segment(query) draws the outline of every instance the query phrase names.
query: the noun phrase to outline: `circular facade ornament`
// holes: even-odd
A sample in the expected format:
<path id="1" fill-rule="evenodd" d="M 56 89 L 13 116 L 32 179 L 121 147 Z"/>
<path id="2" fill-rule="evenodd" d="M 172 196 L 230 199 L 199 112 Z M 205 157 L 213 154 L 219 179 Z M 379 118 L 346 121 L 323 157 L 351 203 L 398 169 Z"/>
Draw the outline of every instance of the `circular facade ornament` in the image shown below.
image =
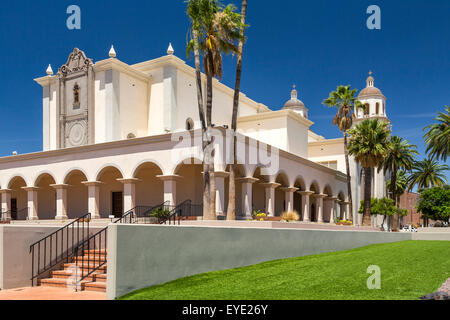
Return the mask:
<path id="1" fill-rule="evenodd" d="M 69 137 L 69 141 L 72 146 L 78 146 L 84 144 L 85 132 L 84 126 L 80 123 L 76 123 L 70 128 Z"/>

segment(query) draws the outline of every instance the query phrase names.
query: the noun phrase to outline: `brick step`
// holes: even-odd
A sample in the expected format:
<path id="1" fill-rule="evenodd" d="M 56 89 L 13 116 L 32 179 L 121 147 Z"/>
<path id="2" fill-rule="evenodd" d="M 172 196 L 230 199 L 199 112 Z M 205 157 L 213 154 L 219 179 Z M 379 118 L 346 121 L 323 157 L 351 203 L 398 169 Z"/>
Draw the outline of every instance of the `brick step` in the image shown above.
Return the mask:
<path id="1" fill-rule="evenodd" d="M 54 278 L 64 279 L 68 279 L 72 277 L 75 277 L 75 272 L 72 270 L 57 270 L 51 272 L 51 277 Z M 87 277 L 86 280 L 93 281 L 98 278 L 95 277 L 101 273 L 94 272 Z M 80 277 L 83 277 L 88 273 L 86 272 L 82 272 L 84 273 L 80 273 L 76 276 Z M 103 277 L 101 277 L 97 279 L 102 279 L 98 281 L 103 281 Z M 105 276 L 105 280 L 106 278 L 106 274 L 104 274 Z"/>
<path id="2" fill-rule="evenodd" d="M 99 261 L 103 262 L 107 260 L 106 256 L 102 256 L 96 255 L 97 256 L 91 255 L 87 255 L 89 256 L 84 255 L 86 256 L 82 256 L 74 257 L 72 259 L 74 263 L 78 258 L 78 260 L 79 262 L 84 261 L 94 261 L 98 262 Z"/>
<path id="3" fill-rule="evenodd" d="M 47 287 L 51 287 L 70 288 L 74 288 L 75 281 L 72 280 L 68 281 L 67 279 L 51 278 L 48 278 L 44 279 L 39 279 L 37 283 L 41 286 Z M 82 288 L 84 283 L 89 282 L 91 281 L 82 281 L 80 283 L 80 287 Z"/>
<path id="4" fill-rule="evenodd" d="M 107 250 L 105 249 L 87 249 L 83 250 L 83 251 L 85 255 L 88 254 L 93 254 L 95 252 L 97 254 L 102 254 L 106 255 L 107 254 Z"/>
<path id="5" fill-rule="evenodd" d="M 106 282 L 86 282 L 82 284 L 81 288 L 87 291 L 93 291 L 106 292 Z"/>
<path id="6" fill-rule="evenodd" d="M 84 263 L 79 263 L 78 266 L 82 271 L 84 270 L 97 268 L 99 265 L 98 263 L 94 263 L 82 262 Z M 76 264 L 74 263 L 64 263 L 63 266 L 64 270 L 73 270 L 76 266 Z M 106 263 L 98 268 L 98 270 L 102 271 L 106 271 L 107 265 Z"/>
<path id="7" fill-rule="evenodd" d="M 105 273 L 97 273 L 99 274 L 95 274 L 94 279 L 97 282 L 106 282 L 107 280 L 107 274 Z"/>

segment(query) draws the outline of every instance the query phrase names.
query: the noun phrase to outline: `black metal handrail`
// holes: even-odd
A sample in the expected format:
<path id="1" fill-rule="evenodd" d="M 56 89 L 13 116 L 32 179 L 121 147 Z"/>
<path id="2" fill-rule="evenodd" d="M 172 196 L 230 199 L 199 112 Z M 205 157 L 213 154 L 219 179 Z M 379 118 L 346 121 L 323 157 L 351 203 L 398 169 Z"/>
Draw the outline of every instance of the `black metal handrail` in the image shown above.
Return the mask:
<path id="1" fill-rule="evenodd" d="M 150 213 L 159 208 L 163 208 L 165 209 L 169 207 L 169 200 L 163 203 L 155 206 L 138 206 L 132 209 L 127 212 L 120 218 L 112 223 L 127 223 L 131 224 L 136 223 L 151 223 L 151 218 Z"/>
<path id="2" fill-rule="evenodd" d="M 191 200 L 187 200 L 178 205 L 170 212 L 168 217 L 159 224 L 164 224 L 168 223 L 170 225 L 172 221 L 175 225 L 177 220 L 178 220 L 178 224 L 180 225 L 180 221 L 182 216 L 190 216 L 191 214 L 191 209 L 192 205 Z"/>
<path id="3" fill-rule="evenodd" d="M 31 278 L 32 286 L 34 285 L 34 279 L 65 261 L 68 263 L 70 258 L 73 256 L 73 248 L 74 248 L 84 241 L 86 236 L 89 237 L 89 223 L 92 215 L 89 213 L 82 216 L 30 245 L 30 252 L 32 256 L 32 274 Z M 37 264 L 37 268 L 35 268 L 35 264 Z"/>
<path id="4" fill-rule="evenodd" d="M 19 210 L 14 214 L 17 216 L 13 219 L 12 214 L 11 212 L 11 219 L 13 220 L 20 221 L 21 220 L 27 220 L 29 215 L 29 207 L 25 207 L 25 208 Z"/>
<path id="5" fill-rule="evenodd" d="M 73 251 L 73 254 L 75 258 L 75 277 L 74 286 L 77 292 L 82 281 L 104 266 L 107 262 L 106 256 L 107 254 L 106 247 L 107 249 L 107 231 L 108 227 L 106 227 L 91 236 L 80 244 L 75 247 Z"/>
<path id="6" fill-rule="evenodd" d="M 74 247 L 73 251 L 73 255 L 75 258 L 75 277 L 74 286 L 76 291 L 79 289 L 81 282 L 98 270 L 106 264 L 107 234 L 108 227 L 105 227 Z M 160 207 L 164 207 L 168 205 L 168 200 L 162 204 L 155 206 L 138 206 L 128 211 L 121 216 L 121 217 L 111 223 L 141 223 L 149 217 L 149 213 Z M 83 254 L 87 251 L 88 255 L 87 262 Z"/>

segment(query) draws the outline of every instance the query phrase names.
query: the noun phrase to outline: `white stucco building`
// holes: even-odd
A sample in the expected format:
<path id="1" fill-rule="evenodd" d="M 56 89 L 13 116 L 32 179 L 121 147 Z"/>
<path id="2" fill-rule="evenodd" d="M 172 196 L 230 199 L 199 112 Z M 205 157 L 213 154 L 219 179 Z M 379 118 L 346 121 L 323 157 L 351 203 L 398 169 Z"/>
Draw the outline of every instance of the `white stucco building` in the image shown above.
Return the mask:
<path id="1" fill-rule="evenodd" d="M 195 75 L 195 70 L 176 56 L 171 46 L 165 56 L 133 65 L 120 61 L 112 48 L 109 58 L 95 63 L 80 50 L 74 49 L 66 62 L 55 75 L 49 65 L 46 76 L 34 79 L 43 89 L 43 152 L 0 158 L 0 185 L 2 212 L 13 219 L 64 219 L 78 217 L 89 212 L 96 218 L 105 218 L 113 214 L 117 216 L 139 205 L 156 205 L 165 201 L 177 204 L 188 199 L 197 204 L 202 203 L 202 167 L 198 160 L 198 138 L 183 144 L 178 139 L 198 136 L 199 128 Z M 347 193 L 343 139 L 327 139 L 309 130 L 313 123 L 308 117 L 308 108 L 299 100 L 295 88 L 282 110 L 274 111 L 241 93 L 238 122 L 240 146 L 242 150 L 239 181 L 237 185 L 236 210 L 240 219 L 246 219 L 256 209 L 274 216 L 280 215 L 282 211 L 296 209 L 304 221 L 333 222 L 342 212 L 348 217 Z M 213 122 L 218 131 L 226 137 L 227 127 L 231 122 L 233 90 L 213 79 Z M 385 98 L 379 89 L 375 88 L 373 78 L 368 77 L 367 88 L 361 91 L 359 99 L 370 107 L 367 112 L 358 114 L 358 120 L 368 117 L 380 117 L 386 119 Z M 224 216 L 228 201 L 228 167 L 220 156 L 216 156 L 217 216 Z M 360 168 L 352 160 L 351 169 L 353 187 L 354 217 L 362 198 Z M 385 180 L 383 174 L 376 174 L 373 185 L 375 197 L 385 195 Z M 226 145 L 217 154 L 226 154 Z"/>

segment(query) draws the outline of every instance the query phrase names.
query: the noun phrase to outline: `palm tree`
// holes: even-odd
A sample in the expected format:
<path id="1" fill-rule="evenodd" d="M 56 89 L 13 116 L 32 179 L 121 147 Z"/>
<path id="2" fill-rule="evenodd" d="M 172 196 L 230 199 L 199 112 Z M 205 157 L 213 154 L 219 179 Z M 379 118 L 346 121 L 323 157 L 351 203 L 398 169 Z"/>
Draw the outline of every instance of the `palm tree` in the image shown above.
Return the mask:
<path id="1" fill-rule="evenodd" d="M 232 134 L 231 145 L 233 161 L 230 165 L 229 188 L 229 195 L 227 213 L 227 220 L 235 220 L 236 216 L 235 209 L 235 175 L 236 153 L 236 149 L 235 134 L 237 127 L 237 120 L 239 105 L 240 86 L 242 69 L 242 65 L 243 47 L 245 39 L 245 23 L 247 11 L 247 0 L 242 0 L 241 11 L 241 23 L 240 38 L 238 48 L 237 60 L 236 77 L 234 93 L 232 118 L 231 125 Z"/>
<path id="2" fill-rule="evenodd" d="M 395 192 L 397 205 L 399 202 L 401 197 L 407 189 L 408 187 L 408 178 L 409 178 L 405 170 L 398 170 L 397 173 L 395 181 Z M 391 190 L 392 186 L 392 184 L 391 186 L 392 180 L 388 180 L 387 182 L 386 180 L 386 189 Z"/>
<path id="3" fill-rule="evenodd" d="M 438 186 L 444 186 L 447 182 L 445 171 L 449 170 L 448 166 L 444 164 L 442 165 L 436 160 L 428 158 L 414 163 L 411 174 L 408 180 L 409 188 L 410 192 L 416 185 L 420 189 L 425 189 Z"/>
<path id="4" fill-rule="evenodd" d="M 197 94 L 199 103 L 199 115 L 202 122 L 203 138 L 203 161 L 204 179 L 203 202 L 204 215 L 206 219 L 215 219 L 215 186 L 211 131 L 212 125 L 212 101 L 213 97 L 212 82 L 213 77 L 221 78 L 223 70 L 222 65 L 222 52 L 227 53 L 237 53 L 238 49 L 235 43 L 240 37 L 240 14 L 234 12 L 236 8 L 232 4 L 225 7 L 217 0 L 188 0 L 187 13 L 191 21 L 190 34 L 191 38 L 188 42 L 187 47 L 187 55 L 193 52 L 196 57 Z M 203 65 L 207 79 L 206 112 L 206 122 L 204 119 L 203 102 L 199 101 L 203 99 L 201 90 L 200 53 L 203 57 Z"/>
<path id="5" fill-rule="evenodd" d="M 350 135 L 349 144 L 349 154 L 353 156 L 358 163 L 360 163 L 364 171 L 364 202 L 363 225 L 368 226 L 372 225 L 370 216 L 371 212 L 370 202 L 371 198 L 371 188 L 372 170 L 381 164 L 387 152 L 387 146 L 390 134 L 390 131 L 387 122 L 376 119 L 367 119 L 358 124 L 355 128 L 349 130 L 348 133 Z"/>
<path id="6" fill-rule="evenodd" d="M 353 126 L 353 120 L 356 119 L 355 114 L 358 108 L 364 108 L 361 102 L 355 97 L 357 89 L 351 90 L 349 85 L 345 86 L 337 86 L 337 90 L 330 93 L 329 97 L 322 102 L 329 107 L 337 107 L 338 109 L 336 114 L 333 120 L 333 124 L 338 126 L 339 130 L 343 132 L 344 138 L 344 148 L 346 165 L 348 197 L 350 205 L 350 220 L 353 213 L 353 207 L 351 187 L 351 178 L 349 162 L 348 151 L 347 131 Z"/>
<path id="7" fill-rule="evenodd" d="M 434 159 L 446 161 L 448 156 L 449 149 L 450 143 L 450 107 L 446 106 L 445 109 L 447 113 L 441 112 L 438 113 L 438 117 L 434 119 L 439 123 L 432 124 L 426 127 L 424 130 L 428 129 L 424 137 L 426 142 L 427 146 L 426 152 L 429 153 L 430 157 Z"/>
<path id="8" fill-rule="evenodd" d="M 378 171 L 383 170 L 386 175 L 387 170 L 391 173 L 391 177 L 392 183 L 390 183 L 390 189 L 391 197 L 394 201 L 394 205 L 397 205 L 397 195 L 396 191 L 397 181 L 396 183 L 398 170 L 406 170 L 410 171 L 412 167 L 415 160 L 415 155 L 418 154 L 416 145 L 409 144 L 409 140 L 404 140 L 400 137 L 396 136 L 391 136 L 387 148 L 387 152 L 385 157 Z M 398 213 L 394 213 L 392 223 L 392 230 L 399 230 L 399 218 Z"/>

